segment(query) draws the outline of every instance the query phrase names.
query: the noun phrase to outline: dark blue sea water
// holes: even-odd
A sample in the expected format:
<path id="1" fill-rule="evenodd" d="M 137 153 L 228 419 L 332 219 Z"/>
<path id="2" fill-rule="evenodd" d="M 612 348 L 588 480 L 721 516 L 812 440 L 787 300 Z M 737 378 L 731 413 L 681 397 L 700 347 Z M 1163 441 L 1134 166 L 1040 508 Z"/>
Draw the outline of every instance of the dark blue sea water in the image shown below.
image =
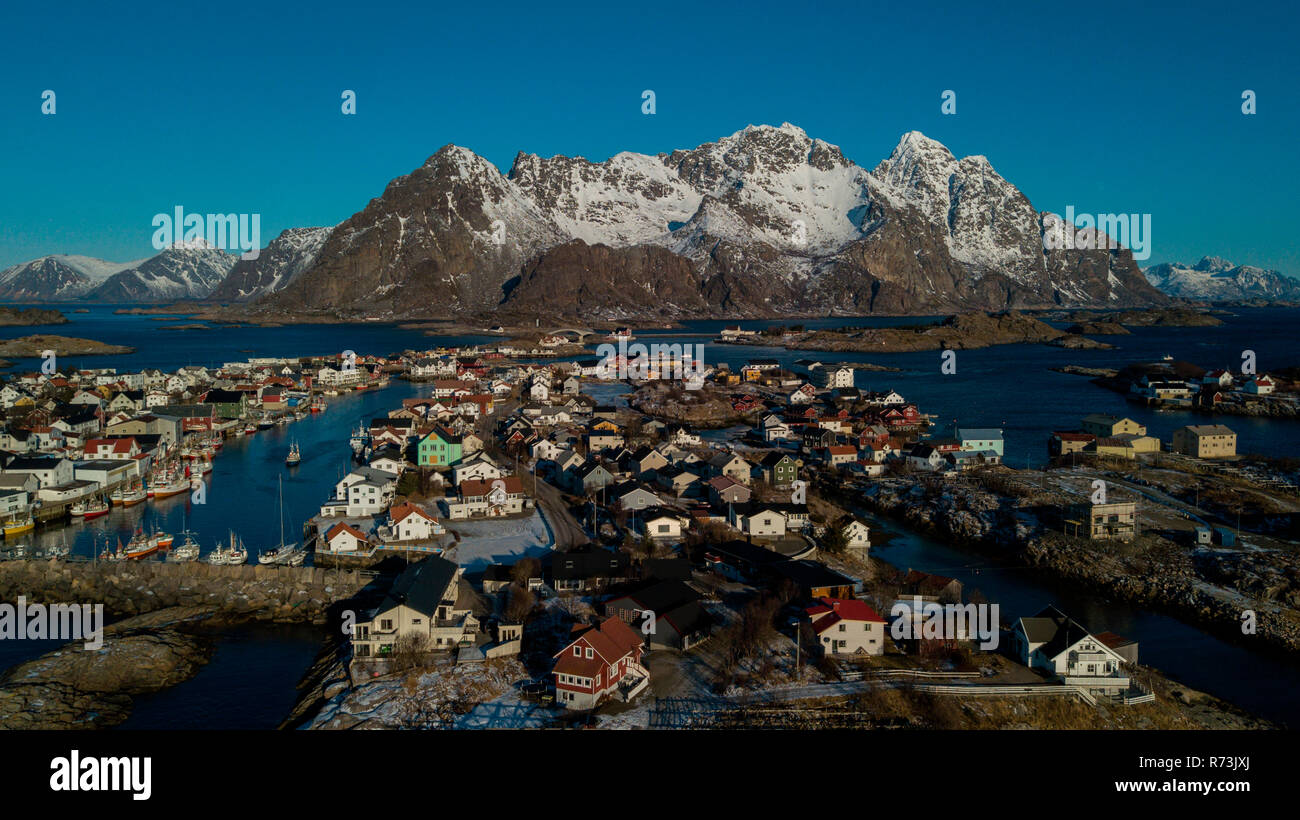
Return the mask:
<path id="1" fill-rule="evenodd" d="M 1135 328 L 1130 336 L 1104 337 L 1119 348 L 1111 351 L 1069 351 L 1041 345 L 1013 345 L 959 352 L 956 375 L 940 375 L 938 353 L 827 355 L 827 360 L 868 362 L 902 368 L 902 373 L 858 372 L 859 388 L 896 390 L 939 419 L 1005 427 L 1007 458 L 1013 465 L 1042 462 L 1051 430 L 1075 428 L 1086 412 L 1109 412 L 1133 416 L 1166 441 L 1174 428 L 1206 418 L 1185 413 L 1150 411 L 1077 377 L 1050 372 L 1052 366 L 1120 367 L 1136 361 L 1156 361 L 1166 354 L 1208 367 L 1239 367 L 1242 349 L 1255 350 L 1261 372 L 1300 363 L 1293 346 L 1300 309 L 1243 309 L 1218 328 Z M 94 522 L 34 533 L 33 543 L 66 541 L 84 555 L 107 539 L 126 538 L 136 526 L 195 530 L 205 550 L 234 529 L 252 551 L 279 541 L 278 479 L 283 475 L 285 531 L 296 536 L 349 464 L 348 433 L 360 420 L 380 415 L 423 388 L 396 380 L 386 390 L 334 398 L 327 413 L 229 442 L 217 458 L 204 505 L 184 495 L 115 512 Z M 1225 698 L 1271 718 L 1300 726 L 1300 699 L 1291 694 L 1300 680 L 1297 662 L 1227 641 L 1171 618 L 1078 592 L 1024 569 L 999 568 L 983 559 L 879 521 L 875 525 L 899 534 L 879 555 L 893 564 L 952 575 L 1001 604 L 1004 617 L 1015 618 L 1055 601 L 1096 630 L 1109 629 L 1140 641 L 1142 660 L 1191 685 Z M 49 332 L 135 346 L 134 355 L 81 358 L 72 364 L 132 369 L 219 364 L 255 356 L 295 356 L 351 350 L 376 354 L 490 340 L 492 336 L 436 337 L 379 323 L 167 331 L 145 316 L 114 315 L 111 308 L 91 308 L 89 314 L 68 313 L 70 325 L 0 329 L 0 339 Z M 321 642 L 314 630 L 250 630 L 222 638 L 212 664 L 189 683 L 144 700 L 128 726 L 271 726 L 279 723 L 293 698 L 293 688 Z M 714 344 L 710 342 L 728 322 L 689 322 L 679 331 L 636 331 L 640 341 L 705 344 L 705 361 L 740 365 L 752 358 L 773 358 L 788 364 L 818 353 Z M 1241 450 L 1300 455 L 1300 423 L 1226 417 L 1225 422 L 1239 433 Z M 47 648 L 0 642 L 0 670 L 42 653 Z M 802 321 L 805 326 L 896 325 L 924 321 L 913 318 Z M 303 465 L 291 471 L 283 466 L 283 456 L 294 439 L 302 446 Z M 36 360 L 17 361 L 16 370 L 34 370 Z M 774 323 L 744 322 L 754 328 Z"/>

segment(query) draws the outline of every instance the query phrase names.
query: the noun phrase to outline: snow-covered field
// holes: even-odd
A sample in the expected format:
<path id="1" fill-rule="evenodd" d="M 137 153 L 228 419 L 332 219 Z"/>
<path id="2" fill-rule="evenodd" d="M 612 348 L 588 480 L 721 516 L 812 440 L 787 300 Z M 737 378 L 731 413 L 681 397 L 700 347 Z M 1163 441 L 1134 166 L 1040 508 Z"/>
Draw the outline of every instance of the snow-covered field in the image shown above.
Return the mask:
<path id="1" fill-rule="evenodd" d="M 448 526 L 460 533 L 461 541 L 454 553 L 455 561 L 469 572 L 480 571 L 494 563 L 512 563 L 523 556 L 542 557 L 553 549 L 554 539 L 549 526 L 540 510 L 536 510 L 529 518 L 447 522 Z"/>

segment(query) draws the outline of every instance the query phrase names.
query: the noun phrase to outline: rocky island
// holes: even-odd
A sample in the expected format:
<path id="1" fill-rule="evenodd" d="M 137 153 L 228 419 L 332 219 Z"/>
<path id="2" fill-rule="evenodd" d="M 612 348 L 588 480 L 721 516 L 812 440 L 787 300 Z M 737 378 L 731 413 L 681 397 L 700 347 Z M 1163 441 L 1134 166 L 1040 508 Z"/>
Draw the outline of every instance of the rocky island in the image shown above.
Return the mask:
<path id="1" fill-rule="evenodd" d="M 32 335 L 0 342 L 0 357 L 27 358 L 39 357 L 47 350 L 54 350 L 56 355 L 64 356 L 77 355 L 109 355 L 134 353 L 136 349 L 128 346 L 109 344 L 93 340 L 55 335 Z"/>
<path id="2" fill-rule="evenodd" d="M 993 314 L 971 313 L 953 315 L 935 324 L 874 328 L 844 328 L 832 330 L 794 331 L 774 335 L 769 333 L 737 340 L 733 344 L 776 345 L 787 349 L 834 352 L 868 352 L 891 353 L 949 349 L 974 349 L 1006 344 L 1046 344 L 1074 349 L 1106 349 L 1113 346 L 1059 329 L 1015 310 Z"/>

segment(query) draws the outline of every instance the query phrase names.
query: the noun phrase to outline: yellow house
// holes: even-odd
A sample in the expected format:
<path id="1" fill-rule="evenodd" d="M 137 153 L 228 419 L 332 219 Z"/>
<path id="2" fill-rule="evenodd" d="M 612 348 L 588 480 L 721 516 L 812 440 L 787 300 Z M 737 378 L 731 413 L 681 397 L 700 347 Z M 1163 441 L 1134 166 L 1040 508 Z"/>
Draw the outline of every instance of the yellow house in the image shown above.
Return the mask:
<path id="1" fill-rule="evenodd" d="M 1199 458 L 1231 458 L 1236 456 L 1237 434 L 1224 425 L 1190 425 L 1173 432 L 1172 447 L 1175 452 Z"/>
<path id="2" fill-rule="evenodd" d="M 1084 431 L 1100 438 L 1123 435 L 1146 436 L 1146 427 L 1131 419 L 1119 417 L 1107 414 L 1089 414 L 1082 419 L 1081 427 Z"/>

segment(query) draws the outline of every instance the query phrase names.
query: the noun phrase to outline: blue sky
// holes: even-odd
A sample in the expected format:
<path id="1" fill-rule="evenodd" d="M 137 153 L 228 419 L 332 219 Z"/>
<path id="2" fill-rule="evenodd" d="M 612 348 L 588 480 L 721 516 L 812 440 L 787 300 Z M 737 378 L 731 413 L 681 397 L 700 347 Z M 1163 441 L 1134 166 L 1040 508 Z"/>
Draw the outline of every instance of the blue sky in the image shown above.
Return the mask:
<path id="1" fill-rule="evenodd" d="M 120 261 L 151 256 L 152 217 L 178 204 L 193 212 L 260 213 L 264 242 L 287 227 L 338 223 L 449 141 L 470 148 L 507 171 L 517 151 L 605 158 L 622 150 L 655 153 L 709 142 L 753 123 L 793 122 L 869 168 L 886 156 L 906 130 L 921 130 L 960 155 L 983 154 L 1042 210 L 1152 214 L 1152 262 L 1216 255 L 1300 275 L 1294 197 L 1300 176 L 1297 36 L 1300 12 L 1288 3 L 1180 5 L 1166 10 L 1149 3 L 797 3 L 658 4 L 454 4 L 409 3 L 213 4 L 190 10 L 179 4 L 9 4 L 0 14 L 7 60 L 0 82 L 0 267 L 49 253 L 81 253 Z M 358 92 L 357 116 L 339 113 L 344 88 Z M 957 91 L 957 115 L 939 113 L 944 89 Z M 1242 89 L 1256 91 L 1258 114 L 1241 114 Z M 41 115 L 41 91 L 57 93 L 57 114 Z M 644 88 L 658 96 L 655 116 L 640 114 Z"/>

